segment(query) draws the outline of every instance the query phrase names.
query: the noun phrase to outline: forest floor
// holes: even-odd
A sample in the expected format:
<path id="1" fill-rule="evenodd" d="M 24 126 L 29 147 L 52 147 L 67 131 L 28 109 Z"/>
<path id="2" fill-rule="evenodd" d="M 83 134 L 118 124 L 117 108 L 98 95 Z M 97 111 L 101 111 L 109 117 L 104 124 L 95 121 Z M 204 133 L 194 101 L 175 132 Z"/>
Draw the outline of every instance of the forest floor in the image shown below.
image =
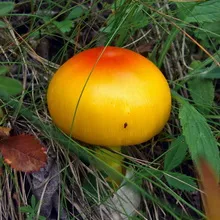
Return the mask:
<path id="1" fill-rule="evenodd" d="M 22 166 L 27 166 L 26 162 L 11 168 L 3 152 L 0 158 L 0 219 L 95 219 L 150 219 L 154 220 L 185 219 L 203 219 L 205 214 L 201 196 L 200 182 L 197 170 L 197 155 L 203 155 L 216 172 L 220 171 L 219 145 L 220 133 L 220 81 L 220 49 L 220 17 L 219 13 L 220 7 L 218 0 L 211 0 L 207 2 L 157 1 L 126 1 L 122 0 L 110 1 L 30 0 L 16 0 L 14 4 L 8 1 L 0 3 L 0 126 L 10 128 L 11 137 L 23 134 L 35 136 L 45 148 L 47 155 L 47 165 L 35 172 L 23 172 Z M 117 189 L 106 183 L 105 173 L 95 168 L 89 160 L 94 151 L 93 147 L 74 141 L 57 129 L 53 123 L 48 112 L 46 96 L 49 82 L 56 70 L 73 55 L 90 48 L 109 45 L 127 48 L 147 57 L 159 67 L 168 81 L 172 92 L 172 109 L 170 119 L 161 133 L 149 141 L 140 145 L 122 148 L 125 157 L 124 168 L 131 168 L 134 178 Z M 22 87 L 21 93 L 16 94 L 19 89 L 18 81 Z M 5 91 L 14 95 L 6 95 Z M 8 78 L 15 79 L 12 83 Z M 129 198 L 125 197 L 121 194 L 126 194 Z"/>

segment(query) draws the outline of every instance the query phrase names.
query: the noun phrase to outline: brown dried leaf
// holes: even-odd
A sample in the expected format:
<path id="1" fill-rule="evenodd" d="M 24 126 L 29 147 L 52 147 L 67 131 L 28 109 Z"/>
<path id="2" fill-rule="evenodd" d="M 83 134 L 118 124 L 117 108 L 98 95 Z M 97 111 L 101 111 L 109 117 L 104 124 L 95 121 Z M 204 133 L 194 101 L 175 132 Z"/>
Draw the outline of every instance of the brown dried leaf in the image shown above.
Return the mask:
<path id="1" fill-rule="evenodd" d="M 155 42 L 151 42 L 149 43 L 148 43 L 138 46 L 136 50 L 140 53 L 143 54 L 141 53 L 152 52 L 153 50 L 153 49 Z"/>
<path id="2" fill-rule="evenodd" d="M 10 134 L 11 128 L 3 127 L 0 126 L 0 138 L 4 137 L 8 137 Z"/>
<path id="3" fill-rule="evenodd" d="M 200 159 L 199 166 L 200 175 L 201 183 L 201 187 L 204 192 L 202 195 L 203 202 L 205 210 L 208 220 L 219 220 L 220 218 L 220 192 L 219 185 L 217 180 L 218 178 L 217 177 L 209 165 L 204 159 Z"/>
<path id="4" fill-rule="evenodd" d="M 0 141 L 0 150 L 4 158 L 5 162 L 11 166 L 13 168 L 18 171 L 29 172 L 38 171 L 41 167 L 45 166 L 47 158 L 45 149 L 35 137 L 30 135 L 20 135 L 16 136 L 12 136 L 7 138 Z"/>

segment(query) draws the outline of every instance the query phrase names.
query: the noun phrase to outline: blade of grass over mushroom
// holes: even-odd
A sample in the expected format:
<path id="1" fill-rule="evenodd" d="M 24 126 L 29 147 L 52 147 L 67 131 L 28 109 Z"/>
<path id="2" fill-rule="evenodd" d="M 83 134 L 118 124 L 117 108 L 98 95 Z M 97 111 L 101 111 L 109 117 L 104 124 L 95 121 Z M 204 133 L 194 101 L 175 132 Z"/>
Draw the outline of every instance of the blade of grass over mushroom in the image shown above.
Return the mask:
<path id="1" fill-rule="evenodd" d="M 202 157 L 206 159 L 219 176 L 220 170 L 220 165 L 219 163 L 220 159 L 219 155 L 219 151 L 216 140 L 204 116 L 199 113 L 196 109 L 180 96 L 174 92 L 172 94 L 175 99 L 179 102 L 180 106 L 179 115 L 180 121 L 185 139 L 192 157 L 193 161 L 197 164 L 200 157 Z"/>
<path id="2" fill-rule="evenodd" d="M 76 119 L 77 112 L 80 104 L 80 102 L 83 96 L 83 94 L 85 90 L 91 76 L 99 62 L 105 51 L 107 47 L 116 35 L 119 29 L 126 20 L 133 9 L 133 8 L 137 5 L 133 4 L 132 5 L 129 9 L 125 11 L 125 14 L 121 20 L 118 26 L 108 41 L 105 46 L 102 50 L 94 64 L 90 72 L 86 78 L 77 100 L 75 109 L 74 109 L 72 121 L 69 135 L 72 136 L 74 127 L 74 123 Z M 105 160 L 106 163 L 109 163 L 109 167 L 114 164 L 115 166 L 115 163 L 113 163 L 109 160 Z M 122 168 L 118 165 L 116 166 L 118 171 L 121 170 L 122 172 Z M 122 159 L 121 159 L 117 161 L 119 162 L 117 163 L 122 162 Z M 119 182 L 117 177 L 115 181 Z M 107 172 L 110 173 L 110 170 Z M 101 154 L 100 157 L 101 158 L 102 158 Z M 108 177 L 111 178 L 111 176 Z M 115 174 L 114 177 L 115 179 Z M 127 124 L 126 122 L 125 124 Z M 120 178 L 121 180 L 121 177 Z"/>
<path id="3" fill-rule="evenodd" d="M 126 15 L 125 15 L 116 29 L 106 44 L 102 51 L 97 59 L 97 60 L 93 67 L 92 67 L 91 71 L 86 79 L 86 80 L 81 91 L 77 102 L 76 107 L 73 113 L 73 117 L 71 126 L 70 135 L 71 136 L 73 129 L 73 127 L 77 112 L 81 99 L 83 95 L 83 93 L 86 87 L 93 72 L 100 59 L 104 53 L 108 45 L 110 44 L 114 37 L 117 33 L 119 29 L 128 16 L 131 12 L 132 10 L 135 5 L 133 5 L 133 6 L 129 8 L 129 10 Z"/>
<path id="4" fill-rule="evenodd" d="M 128 16 L 131 12 L 135 5 L 134 3 L 133 6 L 130 7 L 129 10 L 125 16 L 124 16 L 119 25 L 114 32 L 98 57 L 96 62 L 92 68 L 90 73 L 89 73 L 83 86 L 78 99 L 76 105 L 75 109 L 73 113 L 73 117 L 70 130 L 70 136 L 72 135 L 74 124 L 76 117 L 78 108 L 82 97 L 85 89 L 94 70 L 100 59 L 105 51 L 107 47 L 110 43 L 114 37 L 117 33 L 122 24 L 123 24 Z M 106 166 L 104 166 L 104 170 L 107 174 L 108 173 L 110 180 L 112 176 L 114 181 L 115 179 L 117 183 L 121 182 L 123 174 L 121 172 L 120 175 L 114 174 L 115 173 L 119 173 L 113 168 L 115 167 L 111 167 L 111 162 L 110 164 L 108 160 L 104 162 Z M 96 164 L 98 167 L 102 167 L 103 163 L 99 164 L 101 160 L 99 158 L 96 160 Z M 121 170 L 121 167 L 119 170 L 117 167 L 117 171 Z M 112 172 L 113 169 L 113 174 Z M 120 161 L 122 161 L 121 159 Z"/>

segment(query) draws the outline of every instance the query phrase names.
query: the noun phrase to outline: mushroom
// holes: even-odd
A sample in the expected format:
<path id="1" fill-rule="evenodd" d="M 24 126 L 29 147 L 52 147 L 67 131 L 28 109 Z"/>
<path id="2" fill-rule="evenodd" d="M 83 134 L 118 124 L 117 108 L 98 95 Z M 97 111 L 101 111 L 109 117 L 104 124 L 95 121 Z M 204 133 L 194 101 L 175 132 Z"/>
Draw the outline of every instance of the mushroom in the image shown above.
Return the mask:
<path id="1" fill-rule="evenodd" d="M 171 107 L 171 98 L 169 86 L 165 78 L 161 72 L 151 61 L 139 54 L 127 49 L 110 46 L 105 47 L 99 47 L 86 50 L 72 57 L 61 66 L 53 76 L 48 88 L 47 97 L 48 109 L 54 123 L 63 131 L 77 140 L 93 145 L 106 147 L 115 151 L 120 151 L 122 146 L 127 146 L 136 145 L 147 141 L 157 134 L 162 130 L 169 118 Z M 123 157 L 119 154 L 113 152 L 106 149 L 102 150 L 100 149 L 95 152 L 99 157 L 119 172 L 123 172 L 122 163 Z"/>

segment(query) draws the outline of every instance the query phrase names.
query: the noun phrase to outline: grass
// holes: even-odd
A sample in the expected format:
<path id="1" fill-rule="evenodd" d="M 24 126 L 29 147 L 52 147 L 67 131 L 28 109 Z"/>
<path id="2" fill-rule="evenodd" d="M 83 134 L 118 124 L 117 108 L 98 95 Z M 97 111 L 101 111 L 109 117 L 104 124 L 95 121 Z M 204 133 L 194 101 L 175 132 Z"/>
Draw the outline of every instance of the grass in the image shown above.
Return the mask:
<path id="1" fill-rule="evenodd" d="M 133 167 L 134 173 L 134 179 L 127 180 L 135 192 L 137 201 L 133 208 L 135 214 L 127 219 L 203 219 L 205 214 L 202 205 L 196 169 L 197 159 L 202 153 L 219 174 L 219 158 L 213 159 L 213 155 L 218 155 L 220 127 L 219 114 L 219 63 L 220 59 L 219 44 L 220 30 L 218 25 L 220 21 L 218 13 L 210 18 L 210 10 L 216 10 L 205 2 L 189 3 L 158 1 L 127 1 L 119 0 L 112 3 L 105 1 L 85 1 L 77 3 L 59 0 L 51 1 L 37 1 L 27 0 L 16 3 L 14 9 L 0 17 L 5 26 L 0 32 L 1 48 L 1 66 L 6 66 L 9 70 L 6 76 L 19 80 L 26 89 L 20 96 L 12 97 L 0 90 L 1 107 L 5 113 L 0 125 L 13 127 L 13 133 L 31 133 L 38 137 L 48 149 L 48 166 L 39 172 L 31 174 L 27 174 L 13 170 L 5 164 L 1 157 L 0 164 L 3 172 L 0 177 L 0 216 L 4 219 L 44 219 L 44 217 L 60 219 L 108 219 L 118 213 L 116 208 L 110 201 L 116 189 L 110 187 L 105 179 L 106 173 L 98 171 L 90 162 L 95 160 L 105 166 L 107 165 L 95 157 L 93 148 L 76 142 L 60 131 L 53 125 L 47 110 L 45 94 L 49 80 L 58 67 L 73 55 L 86 49 L 101 45 L 114 45 L 131 49 L 147 57 L 159 66 L 168 80 L 173 93 L 173 101 L 171 117 L 163 131 L 156 137 L 142 145 L 124 148 L 123 153 L 126 159 L 124 164 L 125 168 Z M 212 5 L 219 6 L 218 0 L 211 0 Z M 142 201 L 138 205 L 138 194 Z M 134 200 L 135 196 L 127 199 Z"/>

